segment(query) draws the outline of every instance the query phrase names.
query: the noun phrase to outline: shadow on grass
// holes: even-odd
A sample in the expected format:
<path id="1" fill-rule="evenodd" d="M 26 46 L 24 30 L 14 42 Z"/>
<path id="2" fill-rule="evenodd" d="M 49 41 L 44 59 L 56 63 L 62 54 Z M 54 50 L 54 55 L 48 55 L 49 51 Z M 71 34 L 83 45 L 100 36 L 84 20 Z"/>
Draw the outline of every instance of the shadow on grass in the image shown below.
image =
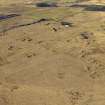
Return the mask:
<path id="1" fill-rule="evenodd" d="M 75 4 L 70 7 L 81 8 L 82 8 L 86 11 L 95 11 L 104 12 L 105 10 L 105 5 L 91 5 L 79 4 Z"/>

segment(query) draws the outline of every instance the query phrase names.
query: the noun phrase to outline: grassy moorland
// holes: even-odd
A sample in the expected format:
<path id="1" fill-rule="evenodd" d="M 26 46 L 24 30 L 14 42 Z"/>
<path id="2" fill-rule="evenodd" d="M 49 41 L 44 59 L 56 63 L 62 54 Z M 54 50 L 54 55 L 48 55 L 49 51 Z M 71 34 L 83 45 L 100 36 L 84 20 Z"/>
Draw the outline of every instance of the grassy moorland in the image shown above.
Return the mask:
<path id="1" fill-rule="evenodd" d="M 85 1 L 87 0 L 31 0 L 0 0 L 0 105 L 104 105 L 105 101 L 104 99 L 105 95 L 105 82 L 104 84 L 105 78 L 105 6 L 103 1 L 94 0 Z"/>

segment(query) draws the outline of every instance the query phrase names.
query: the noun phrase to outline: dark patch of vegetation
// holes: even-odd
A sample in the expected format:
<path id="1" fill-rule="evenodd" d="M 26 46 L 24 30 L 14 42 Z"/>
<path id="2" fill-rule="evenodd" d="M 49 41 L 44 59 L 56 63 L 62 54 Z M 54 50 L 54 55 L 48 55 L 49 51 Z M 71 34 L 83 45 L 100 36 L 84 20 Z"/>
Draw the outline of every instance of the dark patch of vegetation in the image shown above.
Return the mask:
<path id="1" fill-rule="evenodd" d="M 43 18 L 38 21 L 39 22 L 49 21 L 49 19 Z"/>
<path id="2" fill-rule="evenodd" d="M 2 30 L 1 33 L 5 33 L 7 31 L 17 28 L 27 26 L 39 23 L 46 21 L 49 21 L 53 19 L 49 19 L 41 18 L 43 19 L 39 19 L 39 20 L 28 23 L 21 24 L 19 25 L 15 25 L 8 28 Z"/>
<path id="3" fill-rule="evenodd" d="M 75 4 L 69 7 L 80 8 L 84 8 L 84 10 L 89 11 L 105 11 L 105 5 L 91 5 L 79 4 Z"/>
<path id="4" fill-rule="evenodd" d="M 90 35 L 93 35 L 93 33 L 89 32 L 83 32 L 79 35 L 81 35 L 83 39 L 89 39 Z"/>
<path id="5" fill-rule="evenodd" d="M 61 24 L 61 25 L 66 26 L 72 27 L 73 25 L 73 23 L 69 22 L 62 21 Z"/>
<path id="6" fill-rule="evenodd" d="M 42 2 L 41 3 L 37 3 L 36 6 L 39 7 L 57 7 L 57 4 L 56 3 L 52 3 Z"/>
<path id="7" fill-rule="evenodd" d="M 70 7 L 78 8 L 82 8 L 87 7 L 87 5 L 75 4 L 71 5 Z"/>
<path id="8" fill-rule="evenodd" d="M 53 31 L 56 32 L 58 30 L 55 28 L 53 28 Z"/>
<path id="9" fill-rule="evenodd" d="M 27 58 L 31 58 L 37 55 L 36 53 L 29 53 L 31 54 L 26 54 Z"/>
<path id="10" fill-rule="evenodd" d="M 11 45 L 12 46 L 9 46 L 8 50 L 11 50 L 15 47 Z"/>
<path id="11" fill-rule="evenodd" d="M 16 17 L 21 15 L 19 14 L 11 14 L 7 15 L 0 15 L 0 20 L 8 19 L 11 18 Z"/>
<path id="12" fill-rule="evenodd" d="M 105 11 L 105 6 L 101 5 L 89 5 L 91 6 L 87 6 L 85 9 L 85 10 L 90 11 Z"/>

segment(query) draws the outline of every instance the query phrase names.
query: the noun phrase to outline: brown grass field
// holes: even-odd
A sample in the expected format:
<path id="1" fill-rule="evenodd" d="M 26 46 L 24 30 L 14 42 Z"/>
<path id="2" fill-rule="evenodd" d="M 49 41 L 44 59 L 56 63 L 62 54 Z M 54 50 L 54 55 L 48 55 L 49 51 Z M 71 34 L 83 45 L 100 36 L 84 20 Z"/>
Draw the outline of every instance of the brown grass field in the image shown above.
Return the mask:
<path id="1" fill-rule="evenodd" d="M 105 41 L 105 7 L 104 0 L 90 0 L 92 1 L 80 0 L 79 2 L 75 0 L 33 0 L 0 0 L 0 105 L 104 105 L 105 103 Z M 42 2 L 52 4 L 53 1 L 58 6 L 52 7 L 37 7 L 36 4 Z"/>

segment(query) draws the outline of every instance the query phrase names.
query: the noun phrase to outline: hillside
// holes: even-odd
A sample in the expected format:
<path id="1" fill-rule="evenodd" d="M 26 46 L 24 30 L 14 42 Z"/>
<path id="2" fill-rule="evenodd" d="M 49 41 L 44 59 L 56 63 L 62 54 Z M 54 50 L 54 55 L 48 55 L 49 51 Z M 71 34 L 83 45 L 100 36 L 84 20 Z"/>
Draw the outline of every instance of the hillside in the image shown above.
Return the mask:
<path id="1" fill-rule="evenodd" d="M 0 105 L 104 105 L 105 101 L 105 64 L 105 9 L 104 0 L 90 0 L 92 1 L 81 0 L 45 0 L 0 0 Z"/>

